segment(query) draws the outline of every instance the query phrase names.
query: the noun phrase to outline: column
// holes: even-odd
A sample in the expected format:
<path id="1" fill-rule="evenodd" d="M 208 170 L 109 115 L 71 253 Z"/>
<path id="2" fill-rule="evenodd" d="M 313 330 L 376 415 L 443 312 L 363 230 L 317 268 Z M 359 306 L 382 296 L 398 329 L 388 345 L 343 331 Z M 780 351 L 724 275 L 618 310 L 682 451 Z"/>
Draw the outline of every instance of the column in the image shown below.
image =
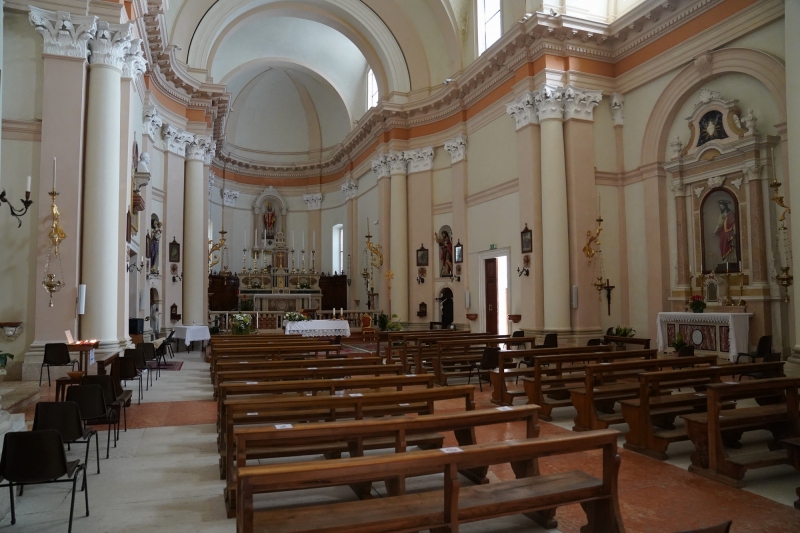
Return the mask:
<path id="1" fill-rule="evenodd" d="M 468 193 L 467 178 L 468 167 L 466 155 L 467 141 L 466 135 L 460 135 L 444 143 L 444 148 L 451 155 L 452 219 L 452 228 L 456 239 L 460 239 L 464 249 L 463 255 L 466 261 L 462 264 L 460 288 L 453 288 L 453 322 L 469 325 L 467 320 L 466 291 L 469 287 L 470 275 L 468 258 L 469 250 L 469 238 L 466 197 Z M 424 242 L 429 244 L 431 265 L 428 269 L 429 274 L 428 280 L 432 285 L 437 275 L 437 259 L 439 252 L 437 243 L 431 242 L 432 233 L 439 229 L 432 227 Z M 474 301 L 478 301 L 476 294 Z M 434 298 L 439 296 L 434 293 Z M 430 306 L 431 312 L 434 307 Z"/>
<path id="2" fill-rule="evenodd" d="M 186 160 L 184 185 L 183 252 L 183 302 L 182 323 L 188 325 L 195 324 L 199 325 L 206 324 L 206 311 L 203 307 L 203 292 L 208 274 L 208 255 L 206 222 L 202 207 L 206 197 L 207 181 L 203 169 L 207 151 L 212 147 L 210 139 L 196 135 L 186 146 Z"/>
<path id="3" fill-rule="evenodd" d="M 541 159 L 542 193 L 542 219 L 547 222 L 548 227 L 542 236 L 542 249 L 544 321 L 544 329 L 549 332 L 567 332 L 571 331 L 570 320 L 570 303 L 571 299 L 569 247 L 569 228 L 563 120 L 564 114 L 564 88 L 544 85 L 534 93 L 535 108 L 540 122 L 541 140 L 541 153 L 548 156 Z"/>
<path id="4" fill-rule="evenodd" d="M 387 158 L 391 177 L 390 194 L 391 207 L 389 225 L 389 238 L 390 258 L 389 267 L 393 275 L 389 306 L 391 311 L 389 315 L 397 314 L 397 321 L 405 322 L 409 320 L 408 305 L 408 280 L 407 271 L 409 267 L 408 256 L 408 210 L 407 177 L 407 163 L 403 156 L 403 152 L 395 151 L 390 151 Z"/>
<path id="5" fill-rule="evenodd" d="M 320 260 L 321 261 L 320 251 L 322 247 L 321 220 L 321 206 L 323 199 L 323 193 L 316 192 L 311 194 L 305 194 L 304 199 L 307 205 L 308 213 L 307 231 L 305 245 L 305 268 L 309 273 L 311 269 L 311 260 L 312 238 L 313 232 L 316 232 L 316 236 L 318 245 L 316 270 L 320 272 L 321 268 Z M 319 185 L 314 187 L 318 189 Z"/>
<path id="6" fill-rule="evenodd" d="M 374 284 L 375 290 L 378 294 L 376 305 L 372 310 L 381 310 L 385 313 L 390 314 L 390 309 L 388 299 L 388 283 L 384 276 L 384 272 L 389 269 L 391 250 L 389 245 L 390 239 L 389 231 L 391 211 L 391 201 L 390 170 L 388 160 L 388 154 L 384 154 L 372 160 L 372 171 L 377 175 L 378 193 L 378 226 L 372 225 L 366 229 L 372 237 L 372 242 L 381 246 L 384 264 L 383 268 L 374 271 Z"/>
<path id="7" fill-rule="evenodd" d="M 433 146 L 404 151 L 403 156 L 408 165 L 407 189 L 413 193 L 413 202 L 408 203 L 407 220 L 408 235 L 405 248 L 408 254 L 408 250 L 415 250 L 423 243 L 430 243 L 433 231 L 432 209 L 433 203 L 433 180 L 432 171 L 434 156 Z M 434 303 L 431 297 L 433 284 L 420 284 L 416 283 L 417 273 L 415 253 L 407 255 L 404 269 L 399 272 L 395 271 L 395 280 L 402 276 L 406 285 L 407 320 L 418 322 L 430 322 L 430 316 L 417 317 L 417 311 L 420 303 L 424 303 L 432 313 Z M 393 284 L 393 298 L 399 299 L 400 293 L 395 291 L 401 285 Z"/>
<path id="8" fill-rule="evenodd" d="M 514 312 L 523 315 L 518 327 L 523 330 L 528 329 L 533 334 L 541 334 L 544 328 L 544 284 L 542 264 L 542 220 L 541 135 L 539 122 L 534 105 L 535 96 L 533 92 L 527 92 L 506 106 L 506 112 L 515 119 L 519 181 L 518 197 L 519 201 L 519 227 L 521 231 L 527 226 L 532 232 L 532 246 L 530 272 L 528 277 L 521 277 L 520 282 L 527 297 L 514 299 Z"/>
<path id="9" fill-rule="evenodd" d="M 208 250 L 207 241 L 208 228 L 207 225 L 210 218 L 210 201 L 209 201 L 211 186 L 213 183 L 213 177 L 211 165 L 216 146 L 216 142 L 212 142 L 207 148 L 203 161 L 203 183 L 210 186 L 203 186 L 203 216 L 205 232 L 204 235 L 205 250 Z M 209 273 L 207 267 L 206 269 L 203 284 L 203 297 L 202 308 L 204 311 L 204 317 L 208 318 L 209 303 L 208 299 Z M 230 263 L 229 267 L 232 272 L 236 271 L 234 264 L 234 259 L 236 256 L 236 250 L 231 250 L 229 257 Z M 168 254 L 168 241 L 165 239 L 163 245 L 164 249 Z M 165 273 L 165 279 L 169 274 Z"/>
<path id="10" fill-rule="evenodd" d="M 688 227 L 690 220 L 687 216 L 687 193 L 679 178 L 672 188 L 675 196 L 676 220 L 677 256 L 677 289 L 681 290 L 692 289 L 689 285 L 689 277 L 693 271 L 689 262 L 689 248 Z"/>
<path id="11" fill-rule="evenodd" d="M 119 215 L 125 208 L 120 203 L 120 144 L 121 76 L 125 57 L 131 46 L 133 24 L 110 24 L 101 20 L 98 24 L 96 39 L 89 44 L 91 50 L 87 113 L 87 129 L 85 154 L 86 166 L 85 175 L 82 264 L 81 279 L 86 286 L 86 312 L 81 321 L 81 338 L 100 340 L 100 353 L 118 350 L 126 341 L 118 337 L 118 289 L 125 272 L 121 267 Z"/>
<path id="12" fill-rule="evenodd" d="M 620 303 L 620 324 L 630 324 L 630 310 L 628 283 L 627 231 L 626 223 L 625 190 L 624 186 L 617 186 L 617 193 L 618 202 L 619 246 L 618 254 L 619 260 L 619 280 L 617 284 Z M 623 177 L 625 172 L 624 145 L 623 136 L 624 118 L 623 114 L 624 106 L 624 95 L 614 92 L 610 102 L 614 126 L 616 161 L 616 172 L 619 179 Z"/>
<path id="13" fill-rule="evenodd" d="M 348 293 L 348 309 L 359 309 L 354 300 L 359 300 L 357 287 L 360 281 L 359 270 L 360 252 L 359 247 L 363 245 L 361 238 L 358 234 L 358 186 L 356 180 L 352 179 L 349 170 L 347 176 L 341 187 L 347 206 L 346 243 L 345 249 L 349 257 L 345 258 L 344 268 L 349 280 Z"/>
<path id="14" fill-rule="evenodd" d="M 81 239 L 80 231 L 81 223 L 80 209 L 83 190 L 83 162 L 86 104 L 88 42 L 96 33 L 96 17 L 73 16 L 66 12 L 53 12 L 31 7 L 29 21 L 43 37 L 42 125 L 38 182 L 33 186 L 32 197 L 35 203 L 31 213 L 38 208 L 35 285 L 34 340 L 25 356 L 23 367 L 23 380 L 38 379 L 45 343 L 65 341 L 64 331 L 69 330 L 78 337 L 78 318 L 75 309 L 79 279 Z M 49 296 L 40 286 L 47 259 L 48 244 L 47 231 L 51 223 L 51 198 L 48 194 L 53 188 L 53 156 L 58 159 L 57 203 L 60 207 L 60 223 L 67 236 L 59 248 L 61 265 L 66 286 L 53 296 L 54 308 L 49 308 Z M 59 30 L 66 27 L 71 28 L 59 35 Z M 51 265 L 58 268 L 58 260 Z"/>
<path id="15" fill-rule="evenodd" d="M 787 98 L 787 139 L 786 147 L 788 154 L 788 166 L 783 181 L 785 183 L 789 182 L 789 176 L 800 176 L 800 101 L 795 97 L 800 91 L 800 53 L 795 42 L 795 37 L 800 30 L 800 2 L 785 2 L 785 19 L 786 23 L 785 36 L 787 95 L 792 95 Z M 800 361 L 800 300 L 797 296 L 800 292 L 795 289 L 792 303 L 794 314 L 792 347 L 792 359 L 795 363 Z M 791 244 L 793 250 L 800 250 L 800 215 L 790 216 L 791 230 Z M 790 205 L 797 209 L 800 204 L 800 187 L 796 186 L 791 188 L 790 195 Z M 793 267 L 790 273 L 796 277 L 799 284 L 800 278 Z"/>

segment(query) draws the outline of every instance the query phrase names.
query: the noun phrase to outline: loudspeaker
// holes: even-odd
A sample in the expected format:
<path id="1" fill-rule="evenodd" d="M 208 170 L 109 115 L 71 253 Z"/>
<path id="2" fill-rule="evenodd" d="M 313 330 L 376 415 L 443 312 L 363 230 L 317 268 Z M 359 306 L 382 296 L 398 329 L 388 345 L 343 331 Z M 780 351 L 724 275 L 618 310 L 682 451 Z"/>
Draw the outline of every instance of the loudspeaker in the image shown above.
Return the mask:
<path id="1" fill-rule="evenodd" d="M 77 306 L 78 314 L 81 315 L 85 314 L 86 284 L 81 284 L 78 289 L 78 293 Z"/>

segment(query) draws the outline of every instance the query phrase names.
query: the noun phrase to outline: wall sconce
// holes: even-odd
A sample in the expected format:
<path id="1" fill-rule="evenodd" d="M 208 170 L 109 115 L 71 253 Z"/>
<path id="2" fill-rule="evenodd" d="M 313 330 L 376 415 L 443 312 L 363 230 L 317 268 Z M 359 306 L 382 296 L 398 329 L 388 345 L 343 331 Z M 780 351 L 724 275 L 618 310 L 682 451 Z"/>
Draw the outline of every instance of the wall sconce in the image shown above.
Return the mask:
<path id="1" fill-rule="evenodd" d="M 30 198 L 31 181 L 31 177 L 28 175 L 26 189 L 25 198 L 21 200 L 23 208 L 18 210 L 13 207 L 6 197 L 5 189 L 0 190 L 0 204 L 7 203 L 9 206 L 12 216 L 18 220 L 18 228 L 21 227 L 21 217 L 25 215 L 33 202 Z"/>
<path id="2" fill-rule="evenodd" d="M 178 269 L 177 264 L 172 264 L 170 269 L 171 271 L 172 277 L 172 281 L 175 282 L 182 281 L 182 271 L 179 275 L 178 273 Z"/>
<path id="3" fill-rule="evenodd" d="M 425 267 L 419 267 L 418 270 L 418 275 L 416 279 L 417 283 L 422 285 L 425 281 L 425 277 L 427 272 Z"/>
<path id="4" fill-rule="evenodd" d="M 11 342 L 15 340 L 22 332 L 22 322 L 0 322 L 0 330 L 7 341 Z"/>
<path id="5" fill-rule="evenodd" d="M 144 268 L 144 260 L 143 258 L 138 266 L 134 263 L 133 264 L 129 263 L 127 264 L 126 269 L 128 273 L 132 272 L 134 270 L 138 271 L 136 272 L 141 272 Z"/>
<path id="6" fill-rule="evenodd" d="M 530 266 L 530 256 L 526 254 L 523 257 L 523 268 L 518 267 L 517 270 L 519 278 L 524 274 L 527 278 L 529 276 Z"/>

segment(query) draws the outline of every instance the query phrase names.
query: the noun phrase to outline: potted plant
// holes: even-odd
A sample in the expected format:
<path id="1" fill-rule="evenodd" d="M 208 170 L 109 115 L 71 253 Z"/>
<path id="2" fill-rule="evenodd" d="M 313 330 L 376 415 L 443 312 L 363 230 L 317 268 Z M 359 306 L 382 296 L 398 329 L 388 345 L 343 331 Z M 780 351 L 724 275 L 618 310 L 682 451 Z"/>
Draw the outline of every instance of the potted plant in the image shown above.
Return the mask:
<path id="1" fill-rule="evenodd" d="M 675 349 L 675 353 L 678 353 L 683 347 L 687 346 L 687 344 L 680 333 L 679 332 L 676 336 L 675 340 L 670 346 Z"/>
<path id="2" fill-rule="evenodd" d="M 630 327 L 617 326 L 613 332 L 613 336 L 620 337 L 635 337 L 636 331 L 634 328 Z"/>
<path id="3" fill-rule="evenodd" d="M 689 306 L 694 313 L 703 313 L 707 305 L 701 295 L 693 295 L 689 301 Z"/>
<path id="4" fill-rule="evenodd" d="M 14 355 L 9 353 L 2 352 L 0 355 L 0 376 L 4 376 L 7 374 L 6 367 L 9 359 L 14 359 Z"/>
<path id="5" fill-rule="evenodd" d="M 232 326 L 232 333 L 235 335 L 246 335 L 251 332 L 252 320 L 252 316 L 248 314 L 235 314 L 231 316 Z"/>

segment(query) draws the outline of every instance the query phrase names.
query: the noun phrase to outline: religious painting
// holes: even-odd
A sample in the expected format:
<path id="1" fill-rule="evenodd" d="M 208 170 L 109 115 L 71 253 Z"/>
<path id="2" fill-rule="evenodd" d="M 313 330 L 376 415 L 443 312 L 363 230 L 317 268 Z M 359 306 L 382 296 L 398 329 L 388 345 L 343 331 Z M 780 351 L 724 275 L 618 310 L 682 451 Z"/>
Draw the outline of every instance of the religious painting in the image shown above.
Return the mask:
<path id="1" fill-rule="evenodd" d="M 532 230 L 528 229 L 527 224 L 525 224 L 525 229 L 521 233 L 521 251 L 523 254 L 528 253 L 532 253 Z"/>
<path id="2" fill-rule="evenodd" d="M 438 233 L 435 233 L 434 238 L 439 246 L 440 270 L 439 277 L 448 277 L 452 276 L 453 268 L 453 254 L 452 231 L 449 226 L 443 226 Z"/>
<path id="3" fill-rule="evenodd" d="M 421 248 L 416 251 L 416 266 L 420 267 L 429 265 L 428 249 L 425 248 L 424 245 L 421 245 Z"/>
<path id="4" fill-rule="evenodd" d="M 703 253 L 703 272 L 713 271 L 718 273 L 739 272 L 740 253 L 738 203 L 734 195 L 726 189 L 719 188 L 711 191 L 704 199 L 700 207 L 701 217 L 702 243 Z"/>
<path id="5" fill-rule="evenodd" d="M 169 261 L 172 263 L 176 263 L 180 262 L 180 245 L 181 244 L 177 243 L 175 236 L 172 241 L 169 245 Z"/>
<path id="6" fill-rule="evenodd" d="M 458 264 L 463 262 L 463 245 L 461 245 L 460 240 L 458 240 L 456 245 L 454 248 L 454 262 Z"/>
<path id="7" fill-rule="evenodd" d="M 699 126 L 700 132 L 697 145 L 699 147 L 710 141 L 718 139 L 724 139 L 728 137 L 723 125 L 723 116 L 721 112 L 717 110 L 712 110 L 703 115 L 699 122 Z"/>

